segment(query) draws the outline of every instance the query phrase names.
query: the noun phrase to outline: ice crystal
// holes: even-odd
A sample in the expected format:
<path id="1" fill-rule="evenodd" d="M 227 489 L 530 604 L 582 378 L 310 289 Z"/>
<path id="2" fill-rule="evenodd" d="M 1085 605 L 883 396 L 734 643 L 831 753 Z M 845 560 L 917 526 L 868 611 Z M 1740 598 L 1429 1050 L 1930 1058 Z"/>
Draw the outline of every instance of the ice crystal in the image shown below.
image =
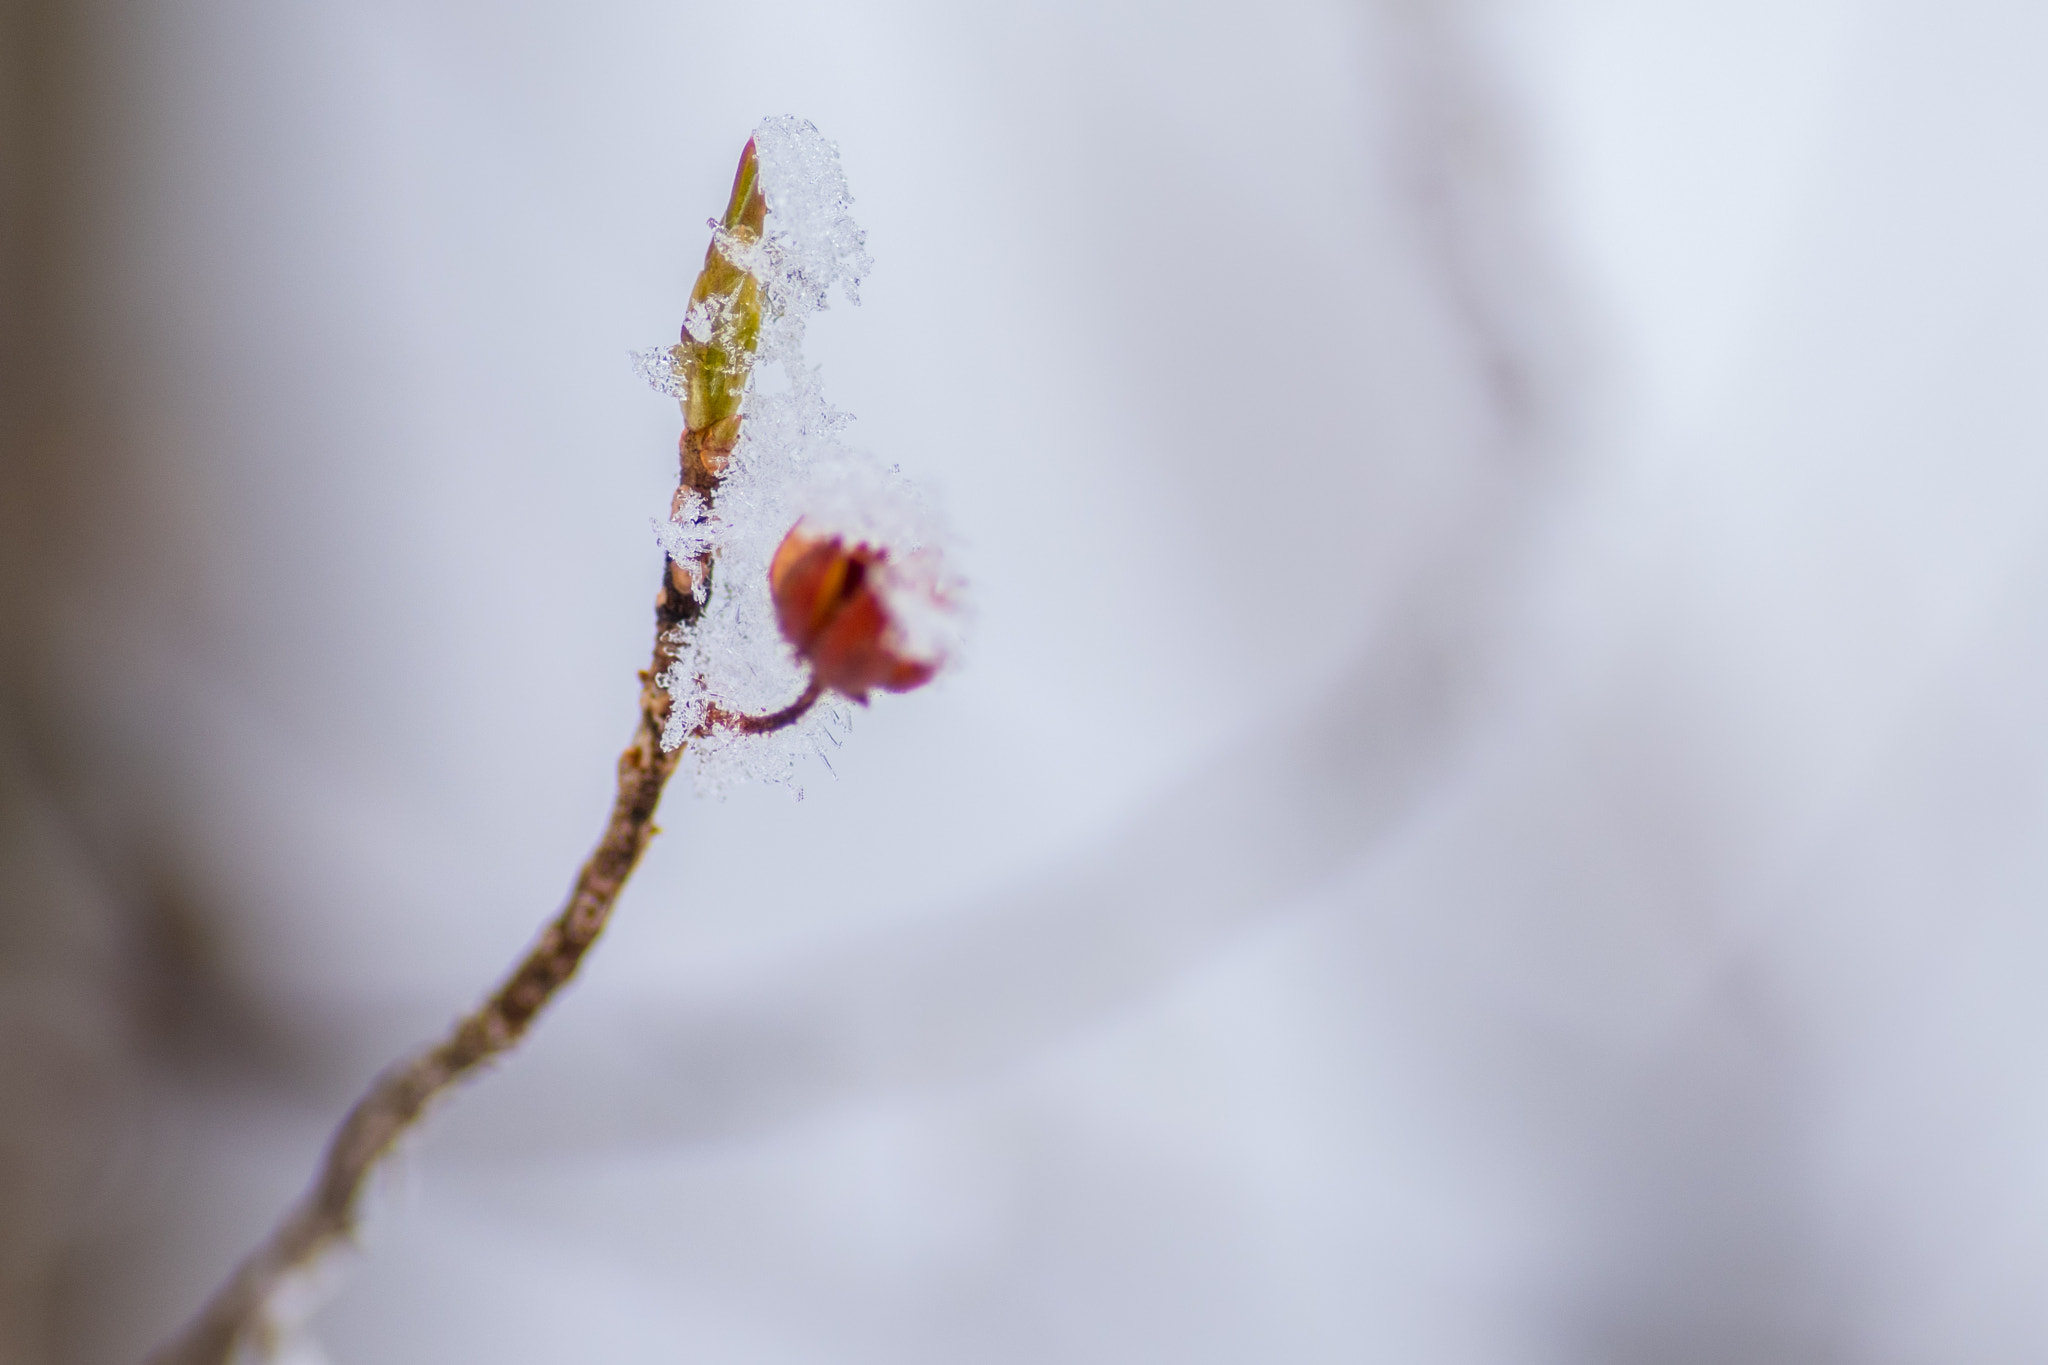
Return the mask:
<path id="1" fill-rule="evenodd" d="M 830 294 L 836 286 L 851 304 L 859 304 L 858 285 L 872 267 L 864 232 L 851 216 L 852 199 L 837 150 L 809 121 L 785 116 L 766 119 L 753 133 L 768 216 L 760 251 L 766 262 L 763 278 L 769 317 L 760 348 L 763 359 L 800 358 L 805 320 L 828 307 Z"/>
<path id="2" fill-rule="evenodd" d="M 779 632 L 767 580 L 768 565 L 781 539 L 799 519 L 891 552 L 891 602 L 902 598 L 902 631 L 935 659 L 948 651 L 948 613 L 931 609 L 953 585 L 938 582 L 932 555 L 919 553 L 938 539 L 933 519 L 906 479 L 841 438 L 852 417 L 827 402 L 819 373 L 803 356 L 804 324 L 836 291 L 858 304 L 857 284 L 872 266 L 836 150 L 809 122 L 787 117 L 767 119 L 753 134 L 768 217 L 759 243 L 728 242 L 732 257 L 762 280 L 765 304 L 762 337 L 741 433 L 716 494 L 716 513 L 687 500 L 677 520 L 656 524 L 656 535 L 669 555 L 686 564 L 708 548 L 713 557 L 712 581 L 702 614 L 685 636 L 679 662 L 661 678 L 675 702 L 664 738 L 666 747 L 685 742 L 699 790 L 722 791 L 741 781 L 766 780 L 792 786 L 799 757 L 829 755 L 850 728 L 853 706 L 832 693 L 798 724 L 772 734 L 743 736 L 719 729 L 691 738 L 710 705 L 757 714 L 779 709 L 804 690 L 807 673 Z M 674 356 L 663 348 L 636 356 L 643 373 L 660 391 L 681 394 Z M 693 337 L 716 320 L 692 317 L 684 322 Z"/>
<path id="3" fill-rule="evenodd" d="M 717 332 L 719 318 L 713 300 L 707 299 L 694 306 L 686 313 L 683 323 L 683 330 L 691 338 L 701 343 L 713 340 Z"/>
<path id="4" fill-rule="evenodd" d="M 721 522 L 695 491 L 684 489 L 681 494 L 681 505 L 670 519 L 649 519 L 656 541 L 668 557 L 685 566 L 693 566 L 704 553 L 715 549 Z"/>
<path id="5" fill-rule="evenodd" d="M 656 391 L 679 400 L 686 396 L 687 375 L 678 346 L 670 345 L 650 348 L 630 353 L 630 359 L 636 373 Z"/>

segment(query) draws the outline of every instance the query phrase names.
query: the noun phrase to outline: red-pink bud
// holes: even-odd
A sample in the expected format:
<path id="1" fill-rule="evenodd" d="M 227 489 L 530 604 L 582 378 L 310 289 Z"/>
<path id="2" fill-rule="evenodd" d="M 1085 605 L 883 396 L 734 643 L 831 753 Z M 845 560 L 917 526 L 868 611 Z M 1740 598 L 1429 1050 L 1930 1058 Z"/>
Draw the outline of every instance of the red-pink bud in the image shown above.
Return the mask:
<path id="1" fill-rule="evenodd" d="M 824 686 L 864 704 L 871 688 L 903 693 L 930 681 L 942 660 L 925 656 L 908 643 L 891 588 L 901 589 L 887 550 L 860 543 L 850 544 L 840 535 L 818 533 L 800 520 L 779 546 L 769 568 L 770 586 L 780 630 Z"/>

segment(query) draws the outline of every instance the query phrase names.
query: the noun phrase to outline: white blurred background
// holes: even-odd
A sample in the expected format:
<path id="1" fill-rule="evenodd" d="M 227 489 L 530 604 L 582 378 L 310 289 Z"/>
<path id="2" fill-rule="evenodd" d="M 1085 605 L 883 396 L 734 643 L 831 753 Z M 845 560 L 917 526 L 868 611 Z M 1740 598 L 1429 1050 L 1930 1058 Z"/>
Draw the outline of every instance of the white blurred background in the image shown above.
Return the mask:
<path id="1" fill-rule="evenodd" d="M 364 1243 L 302 1343 L 340 1365 L 446 1362 L 1584 1362 L 1588 1365 L 2040 1361 L 2048 1344 L 2048 501 L 2048 9 L 2018 0 L 1274 0 L 1272 4 L 584 3 L 8 0 L 5 22 L 6 491 L 0 513 L 0 1363 L 125 1365 L 182 1320 L 302 1186 L 328 1128 L 369 1075 L 476 999 L 550 912 L 600 826 L 644 658 L 679 418 L 634 378 L 625 353 L 670 339 L 741 143 L 764 114 L 800 113 L 840 144 L 879 268 L 811 337 L 854 436 L 939 492 L 976 589 L 973 649 L 942 686 L 876 704 L 827 773 L 713 802 L 679 782 L 611 935 L 524 1052 L 450 1102 L 379 1185 Z"/>

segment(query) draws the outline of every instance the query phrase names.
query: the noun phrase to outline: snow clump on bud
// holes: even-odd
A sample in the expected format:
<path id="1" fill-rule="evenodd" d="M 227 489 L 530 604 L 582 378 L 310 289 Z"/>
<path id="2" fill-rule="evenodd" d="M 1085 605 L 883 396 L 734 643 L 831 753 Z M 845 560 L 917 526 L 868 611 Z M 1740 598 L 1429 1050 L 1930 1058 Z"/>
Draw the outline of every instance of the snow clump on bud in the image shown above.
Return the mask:
<path id="1" fill-rule="evenodd" d="M 713 563 L 700 617 L 679 638 L 678 660 L 660 679 L 674 701 L 662 742 L 669 749 L 686 742 L 698 789 L 717 792 L 751 779 L 793 785 L 797 758 L 828 755 L 851 726 L 851 701 L 865 702 L 871 689 L 898 691 L 923 683 L 951 656 L 960 585 L 942 574 L 937 548 L 946 537 L 908 480 L 841 438 L 852 417 L 826 401 L 818 370 L 803 359 L 804 324 L 837 291 L 856 304 L 858 284 L 872 266 L 836 149 L 806 120 L 772 117 L 753 133 L 766 216 L 759 242 L 735 244 L 734 259 L 760 278 L 763 303 L 759 360 L 750 377 L 738 438 L 716 488 L 716 515 L 680 515 L 657 536 L 677 561 L 707 548 Z M 769 734 L 742 734 L 705 721 L 719 713 L 772 713 L 796 698 L 814 677 L 830 690 L 800 721 Z M 802 595 L 801 583 L 837 588 L 808 604 L 830 617 L 802 638 L 786 633 L 784 603 L 771 592 L 771 578 L 785 584 L 792 603 Z"/>

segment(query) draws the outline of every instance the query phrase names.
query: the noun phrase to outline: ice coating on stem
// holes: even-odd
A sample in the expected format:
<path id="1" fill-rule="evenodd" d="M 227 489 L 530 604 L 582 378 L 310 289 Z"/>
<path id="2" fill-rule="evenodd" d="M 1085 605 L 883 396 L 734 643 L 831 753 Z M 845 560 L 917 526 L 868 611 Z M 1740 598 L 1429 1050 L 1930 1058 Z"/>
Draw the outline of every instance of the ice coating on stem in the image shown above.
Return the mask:
<path id="1" fill-rule="evenodd" d="M 936 659 L 947 656 L 950 613 L 936 608 L 957 585 L 934 590 L 937 558 L 925 552 L 939 540 L 935 521 L 906 479 L 842 439 L 852 417 L 827 402 L 818 370 L 803 359 L 804 324 L 837 291 L 856 304 L 858 283 L 872 266 L 836 150 L 807 120 L 771 117 L 753 134 L 768 217 L 757 243 L 721 233 L 729 257 L 760 279 L 764 303 L 761 336 L 739 437 L 711 508 L 687 502 L 679 522 L 657 523 L 656 535 L 669 555 L 686 564 L 707 547 L 713 556 L 712 580 L 701 617 L 687 633 L 680 661 L 661 679 L 675 701 L 663 742 L 668 748 L 685 742 L 698 789 L 719 791 L 752 779 L 793 785 L 797 760 L 809 754 L 827 757 L 850 727 L 853 706 L 831 693 L 797 724 L 767 735 L 742 735 L 716 728 L 696 734 L 710 705 L 755 715 L 776 711 L 803 692 L 808 674 L 779 632 L 768 585 L 768 565 L 784 535 L 800 518 L 892 552 L 892 590 L 904 596 L 903 629 Z M 678 393 L 670 349 L 659 348 L 635 358 L 658 391 Z"/>

